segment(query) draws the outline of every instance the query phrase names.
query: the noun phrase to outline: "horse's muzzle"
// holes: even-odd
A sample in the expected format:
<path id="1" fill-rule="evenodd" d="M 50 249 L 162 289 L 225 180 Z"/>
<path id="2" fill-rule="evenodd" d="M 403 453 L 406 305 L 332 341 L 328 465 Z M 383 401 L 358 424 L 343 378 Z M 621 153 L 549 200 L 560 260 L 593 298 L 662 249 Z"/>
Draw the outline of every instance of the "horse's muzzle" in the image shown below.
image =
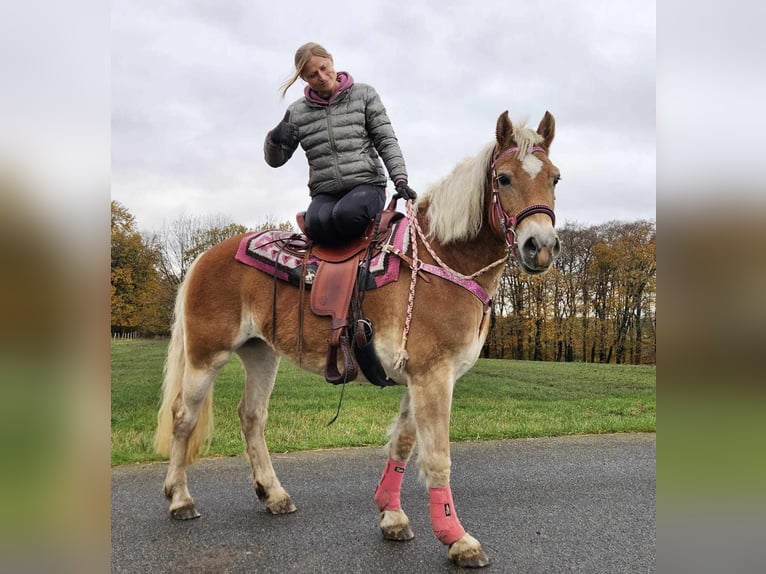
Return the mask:
<path id="1" fill-rule="evenodd" d="M 558 256 L 561 248 L 558 236 L 553 228 L 549 227 L 548 229 L 537 229 L 536 232 L 526 237 L 522 237 L 518 247 L 518 258 L 525 271 L 531 274 L 536 274 L 546 271 L 553 263 Z"/>

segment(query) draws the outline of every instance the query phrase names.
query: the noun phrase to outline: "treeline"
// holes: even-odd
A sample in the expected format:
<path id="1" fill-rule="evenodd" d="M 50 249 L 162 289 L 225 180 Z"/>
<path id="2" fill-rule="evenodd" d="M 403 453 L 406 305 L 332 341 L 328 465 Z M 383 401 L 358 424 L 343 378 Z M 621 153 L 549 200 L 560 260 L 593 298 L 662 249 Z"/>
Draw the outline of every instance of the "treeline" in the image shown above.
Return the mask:
<path id="1" fill-rule="evenodd" d="M 643 220 L 631 223 L 615 222 L 587 227 L 569 224 L 558 230 L 563 248 L 554 268 L 542 275 L 533 277 L 523 274 L 513 262 L 509 263 L 491 309 L 491 329 L 482 353 L 484 357 L 555 361 L 575 361 L 632 364 L 654 364 L 656 360 L 656 225 L 652 222 Z"/>
<path id="2" fill-rule="evenodd" d="M 656 355 L 656 228 L 653 222 L 639 221 L 632 223 L 615 222 L 590 227 L 568 224 L 559 230 L 563 249 L 554 269 L 540 276 L 531 277 L 521 273 L 512 262 L 507 267 L 491 310 L 491 329 L 482 352 L 484 357 L 555 361 L 609 362 L 637 364 L 654 363 Z M 111 318 L 112 336 L 133 332 L 145 337 L 164 336 L 169 333 L 176 290 L 196 256 L 218 242 L 248 230 L 219 216 L 200 218 L 181 217 L 157 232 L 141 235 L 129 210 L 117 202 L 111 202 Z M 266 222 L 258 228 L 276 227 L 287 230 L 293 229 L 291 222 Z"/>

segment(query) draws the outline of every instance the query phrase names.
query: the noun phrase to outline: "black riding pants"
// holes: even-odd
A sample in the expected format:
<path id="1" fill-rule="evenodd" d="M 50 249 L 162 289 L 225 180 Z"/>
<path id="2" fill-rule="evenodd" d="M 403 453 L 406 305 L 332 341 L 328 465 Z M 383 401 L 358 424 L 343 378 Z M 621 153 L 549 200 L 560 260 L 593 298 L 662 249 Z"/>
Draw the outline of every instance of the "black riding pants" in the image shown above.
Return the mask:
<path id="1" fill-rule="evenodd" d="M 316 243 L 328 245 L 335 245 L 343 243 L 360 236 L 377 214 L 383 210 L 385 199 L 385 187 L 365 184 L 353 188 L 341 197 L 327 194 L 318 194 L 313 197 L 305 215 L 305 224 L 308 234 Z"/>

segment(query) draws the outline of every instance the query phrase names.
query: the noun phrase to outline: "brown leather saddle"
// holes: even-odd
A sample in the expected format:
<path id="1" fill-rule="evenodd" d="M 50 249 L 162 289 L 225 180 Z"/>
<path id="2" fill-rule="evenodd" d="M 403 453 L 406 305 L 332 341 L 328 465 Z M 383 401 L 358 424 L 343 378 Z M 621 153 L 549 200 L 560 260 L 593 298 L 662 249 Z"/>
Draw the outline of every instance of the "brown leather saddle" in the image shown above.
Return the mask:
<path id="1" fill-rule="evenodd" d="M 352 381 L 357 377 L 359 369 L 352 350 L 352 343 L 357 351 L 372 337 L 370 322 L 356 324 L 365 319 L 360 314 L 361 309 L 352 309 L 360 269 L 381 239 L 387 237 L 394 222 L 404 216 L 395 210 L 395 199 L 388 206 L 368 227 L 363 235 L 342 246 L 324 246 L 309 242 L 309 254 L 320 261 L 310 290 L 310 308 L 315 315 L 329 317 L 331 321 L 325 375 L 327 381 L 334 384 L 341 384 Z M 395 383 L 383 375 L 382 381 L 380 375 L 382 369 L 377 362 L 376 373 L 369 373 L 362 364 L 364 375 L 373 383 L 383 387 Z M 304 221 L 305 211 L 295 216 L 299 227 L 308 238 Z M 338 370 L 338 355 L 341 351 L 342 370 Z M 370 331 L 364 332 L 365 327 Z"/>

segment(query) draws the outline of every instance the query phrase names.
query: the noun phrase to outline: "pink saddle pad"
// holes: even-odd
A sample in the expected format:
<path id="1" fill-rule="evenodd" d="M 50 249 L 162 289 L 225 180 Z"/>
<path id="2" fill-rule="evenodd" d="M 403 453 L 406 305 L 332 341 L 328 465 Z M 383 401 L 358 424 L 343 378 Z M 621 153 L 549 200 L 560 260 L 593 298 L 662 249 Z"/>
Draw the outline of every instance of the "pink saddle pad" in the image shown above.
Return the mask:
<path id="1" fill-rule="evenodd" d="M 286 238 L 291 235 L 279 230 L 268 230 L 245 236 L 241 241 L 235 256 L 236 260 L 296 286 L 300 285 L 304 257 L 286 248 Z M 390 253 L 384 248 L 374 254 L 366 274 L 362 281 L 362 288 L 367 290 L 380 287 L 397 279 L 401 263 L 400 258 Z M 407 230 L 407 221 L 404 217 L 393 224 L 389 235 L 382 244 L 383 247 L 387 245 L 406 253 L 409 241 Z M 307 288 L 311 287 L 320 260 L 310 255 L 306 262 L 304 282 Z"/>

